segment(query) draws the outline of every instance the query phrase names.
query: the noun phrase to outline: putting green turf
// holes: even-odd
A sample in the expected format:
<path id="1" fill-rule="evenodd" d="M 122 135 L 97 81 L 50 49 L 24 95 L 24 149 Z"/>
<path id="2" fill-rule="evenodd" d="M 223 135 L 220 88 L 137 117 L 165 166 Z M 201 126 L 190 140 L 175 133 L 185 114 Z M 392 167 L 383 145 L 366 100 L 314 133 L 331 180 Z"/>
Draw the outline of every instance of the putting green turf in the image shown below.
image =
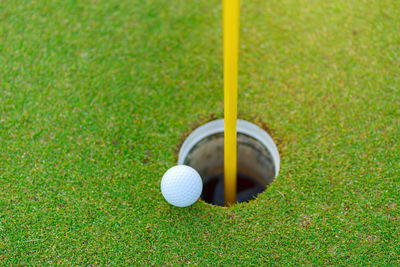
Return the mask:
<path id="1" fill-rule="evenodd" d="M 169 206 L 160 195 L 159 183 L 163 172 L 176 163 L 176 152 L 182 140 L 194 127 L 214 118 L 223 118 L 221 1 L 113 1 L 15 1 L 7 0 L 0 4 L 0 265 L 19 264 L 177 264 L 301 264 L 384 265 L 399 264 L 400 183 L 400 4 L 395 0 L 349 1 L 242 1 L 239 88 L 239 117 L 268 127 L 281 152 L 282 164 L 280 175 L 272 185 L 254 201 L 226 209 L 199 202 L 185 209 Z"/>

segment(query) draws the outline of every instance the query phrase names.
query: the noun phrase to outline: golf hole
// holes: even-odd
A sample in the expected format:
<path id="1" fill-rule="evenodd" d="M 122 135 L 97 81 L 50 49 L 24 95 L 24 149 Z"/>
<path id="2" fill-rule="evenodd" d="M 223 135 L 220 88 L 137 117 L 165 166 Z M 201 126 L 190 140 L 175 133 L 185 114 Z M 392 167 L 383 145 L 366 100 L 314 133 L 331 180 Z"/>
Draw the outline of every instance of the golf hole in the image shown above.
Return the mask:
<path id="1" fill-rule="evenodd" d="M 237 125 L 237 202 L 239 203 L 248 201 L 254 199 L 257 195 L 265 190 L 269 184 L 273 182 L 279 171 L 280 163 L 279 153 L 275 144 L 267 132 L 252 123 L 238 119 Z M 179 153 L 178 164 L 182 164 L 190 166 L 197 170 L 201 176 L 203 181 L 203 190 L 201 199 L 208 203 L 220 206 L 224 206 L 224 119 L 208 122 L 194 130 L 185 141 L 181 147 Z"/>

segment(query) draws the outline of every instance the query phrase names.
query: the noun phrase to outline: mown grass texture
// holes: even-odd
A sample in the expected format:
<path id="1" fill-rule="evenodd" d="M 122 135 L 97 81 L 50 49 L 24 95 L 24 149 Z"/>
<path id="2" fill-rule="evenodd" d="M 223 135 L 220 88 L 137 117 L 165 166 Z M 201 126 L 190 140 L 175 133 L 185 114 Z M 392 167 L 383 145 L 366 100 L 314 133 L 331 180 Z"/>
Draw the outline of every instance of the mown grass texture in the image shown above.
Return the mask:
<path id="1" fill-rule="evenodd" d="M 61 1 L 0 1 L 0 261 L 4 264 L 171 264 L 228 265 L 299 264 L 386 265 L 399 264 L 400 90 L 400 7 L 396 0 L 272 1 L 242 1 L 241 14 L 239 91 L 239 117 L 260 125 L 265 123 L 278 144 L 282 159 L 280 174 L 274 183 L 254 201 L 224 209 L 199 202 L 186 209 L 171 207 L 163 200 L 159 187 L 161 174 L 176 163 L 176 152 L 182 140 L 194 127 L 214 118 L 223 118 L 221 1 L 185 1 L 65 0 Z"/>

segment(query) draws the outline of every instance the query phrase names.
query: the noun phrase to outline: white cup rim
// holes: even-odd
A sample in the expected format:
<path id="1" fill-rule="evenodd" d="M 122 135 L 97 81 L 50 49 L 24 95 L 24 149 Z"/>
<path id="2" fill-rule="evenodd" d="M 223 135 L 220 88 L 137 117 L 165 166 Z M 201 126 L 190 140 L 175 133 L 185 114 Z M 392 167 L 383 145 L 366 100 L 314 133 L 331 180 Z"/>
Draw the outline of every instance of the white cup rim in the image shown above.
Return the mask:
<path id="1" fill-rule="evenodd" d="M 219 119 L 207 123 L 195 129 L 187 138 L 184 142 L 180 149 L 178 159 L 178 165 L 182 165 L 185 159 L 192 148 L 200 141 L 209 136 L 224 132 L 224 119 Z M 266 147 L 271 154 L 275 165 L 275 177 L 277 177 L 279 173 L 280 165 L 280 158 L 278 150 L 276 145 L 268 133 L 256 125 L 247 121 L 241 120 L 237 120 L 237 132 L 243 134 L 250 136 L 257 140 Z"/>

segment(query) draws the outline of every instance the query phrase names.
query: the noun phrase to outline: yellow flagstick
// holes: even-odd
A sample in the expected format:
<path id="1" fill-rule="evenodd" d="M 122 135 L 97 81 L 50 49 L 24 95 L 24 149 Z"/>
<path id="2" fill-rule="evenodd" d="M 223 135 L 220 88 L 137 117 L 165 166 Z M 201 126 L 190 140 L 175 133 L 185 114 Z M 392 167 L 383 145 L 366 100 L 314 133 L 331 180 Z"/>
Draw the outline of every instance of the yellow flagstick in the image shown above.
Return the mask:
<path id="1" fill-rule="evenodd" d="M 237 108 L 238 74 L 239 39 L 240 2 L 240 0 L 223 0 L 223 40 L 224 62 L 224 133 L 224 191 L 225 205 L 233 205 L 236 201 L 237 175 Z"/>

